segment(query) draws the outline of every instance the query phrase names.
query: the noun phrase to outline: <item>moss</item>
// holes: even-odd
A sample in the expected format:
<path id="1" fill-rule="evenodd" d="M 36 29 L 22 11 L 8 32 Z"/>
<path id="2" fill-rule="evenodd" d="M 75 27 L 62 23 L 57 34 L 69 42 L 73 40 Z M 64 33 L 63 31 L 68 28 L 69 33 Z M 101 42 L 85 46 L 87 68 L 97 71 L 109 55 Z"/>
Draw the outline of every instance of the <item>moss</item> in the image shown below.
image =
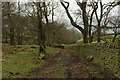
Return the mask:
<path id="1" fill-rule="evenodd" d="M 82 42 L 83 42 L 83 38 L 82 38 L 76 42 L 76 44 Z"/>

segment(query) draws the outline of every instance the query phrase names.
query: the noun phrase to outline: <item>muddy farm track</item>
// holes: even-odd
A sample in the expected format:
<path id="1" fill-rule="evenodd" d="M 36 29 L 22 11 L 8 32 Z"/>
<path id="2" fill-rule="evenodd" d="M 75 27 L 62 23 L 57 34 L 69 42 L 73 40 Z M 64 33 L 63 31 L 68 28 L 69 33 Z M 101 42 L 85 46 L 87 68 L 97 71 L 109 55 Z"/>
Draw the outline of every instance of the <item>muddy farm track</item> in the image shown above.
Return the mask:
<path id="1" fill-rule="evenodd" d="M 93 63 L 89 63 L 89 62 L 85 60 L 81 60 L 80 57 L 77 56 L 72 50 L 68 49 L 64 49 L 61 51 L 49 61 L 40 68 L 34 70 L 27 75 L 27 77 L 33 76 L 33 78 L 67 78 L 69 80 L 71 78 L 91 78 L 94 79 L 99 77 L 97 77 L 90 72 L 87 68 L 87 66 L 91 66 L 94 67 L 95 71 L 96 74 L 97 72 L 99 76 L 103 78 L 116 78 L 116 77 L 111 75 L 111 72 L 108 72 L 100 70 L 100 67 L 102 67 L 98 65 Z M 63 76 L 60 76 L 61 75 Z"/>

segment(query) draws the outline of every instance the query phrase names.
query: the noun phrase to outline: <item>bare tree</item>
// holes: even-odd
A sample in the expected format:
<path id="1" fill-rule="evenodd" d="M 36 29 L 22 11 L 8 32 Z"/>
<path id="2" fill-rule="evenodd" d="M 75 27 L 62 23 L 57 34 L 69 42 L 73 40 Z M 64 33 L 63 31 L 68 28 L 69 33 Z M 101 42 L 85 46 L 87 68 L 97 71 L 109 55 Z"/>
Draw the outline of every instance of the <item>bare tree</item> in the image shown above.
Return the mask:
<path id="1" fill-rule="evenodd" d="M 119 27 L 120 29 L 119 24 L 119 18 L 118 17 L 114 17 L 114 16 L 110 18 L 109 23 L 114 26 L 110 28 L 113 29 L 114 34 L 114 38 L 113 38 L 112 42 L 115 42 L 116 37 L 120 34 L 118 31 Z"/>
<path id="2" fill-rule="evenodd" d="M 3 3 L 3 14 L 4 12 L 6 13 L 2 16 L 8 18 L 8 23 L 10 34 L 9 32 L 10 38 L 10 45 L 14 45 L 15 43 L 14 37 L 15 35 L 15 31 L 13 30 L 15 30 L 12 17 L 13 16 L 12 12 L 14 12 L 13 7 L 14 7 L 14 3 L 7 2 Z"/>
<path id="3" fill-rule="evenodd" d="M 20 18 L 21 14 L 20 16 L 21 9 L 20 2 L 18 2 L 18 14 L 17 18 L 19 22 L 16 23 L 17 24 L 18 23 L 18 25 L 16 25 L 17 35 L 17 43 L 18 45 L 22 45 L 22 32 L 21 31 L 22 27 L 19 26 L 21 26 L 20 22 L 21 22 Z"/>
<path id="4" fill-rule="evenodd" d="M 39 2 L 36 3 L 37 7 L 37 12 L 38 26 L 40 39 L 40 47 L 39 52 L 45 52 L 45 34 L 42 23 L 42 15 L 43 17 L 42 10 L 43 12 L 42 8 L 42 4 Z"/>
<path id="5" fill-rule="evenodd" d="M 84 43 L 88 43 L 88 36 L 87 38 L 88 34 L 88 18 L 86 13 L 86 9 L 87 1 L 83 1 L 82 3 L 76 0 L 77 4 L 80 8 L 82 10 L 82 14 L 83 18 L 84 28 L 83 28 L 79 25 L 76 24 L 70 14 L 68 9 L 69 7 L 69 2 L 63 1 L 61 1 L 61 5 L 63 6 L 66 11 L 67 15 L 70 20 L 71 24 L 82 32 Z M 67 5 L 66 7 L 64 3 L 68 4 Z"/>
<path id="6" fill-rule="evenodd" d="M 89 34 L 89 38 L 90 42 L 92 42 L 92 38 L 95 33 L 97 33 L 97 41 L 100 42 L 101 40 L 101 28 L 105 28 L 108 23 L 108 16 L 111 10 L 116 6 L 120 4 L 119 0 L 118 2 L 114 1 L 109 3 L 104 4 L 103 5 L 102 0 L 100 0 L 96 2 L 95 1 L 91 2 L 91 3 L 93 10 L 92 15 L 91 13 L 90 23 Z M 92 17 L 95 12 L 95 14 L 97 22 L 97 27 L 92 25 Z M 94 27 L 98 30 L 94 32 L 92 36 L 91 35 L 91 27 Z M 100 16 L 99 16 L 97 11 L 98 9 L 98 5 L 100 4 L 99 8 L 100 6 Z M 101 19 L 104 19 L 104 25 L 101 25 L 101 24 L 103 20 Z M 105 11 L 106 10 L 108 11 Z"/>

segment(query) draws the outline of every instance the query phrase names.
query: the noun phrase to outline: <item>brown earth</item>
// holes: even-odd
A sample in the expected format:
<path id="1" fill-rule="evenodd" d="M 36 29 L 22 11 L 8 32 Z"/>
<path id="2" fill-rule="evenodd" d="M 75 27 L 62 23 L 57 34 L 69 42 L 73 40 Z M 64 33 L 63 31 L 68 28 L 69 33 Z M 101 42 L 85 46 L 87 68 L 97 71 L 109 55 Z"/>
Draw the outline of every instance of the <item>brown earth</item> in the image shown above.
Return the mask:
<path id="1" fill-rule="evenodd" d="M 60 63 L 63 63 L 63 66 L 66 66 L 67 68 L 64 74 L 67 75 L 68 80 L 70 78 L 116 78 L 113 74 L 112 76 L 112 72 L 108 71 L 105 71 L 101 70 L 101 66 L 94 63 L 91 63 L 84 59 L 79 59 L 81 58 L 77 56 L 74 52 L 69 49 L 65 49 L 60 52 L 50 60 L 40 68 L 34 70 L 27 75 L 27 77 L 31 77 L 32 75 L 32 78 L 51 78 L 51 75 L 54 74 L 55 69 L 59 66 Z M 94 68 L 94 72 L 90 72 L 87 68 L 87 66 L 92 66 Z M 97 74 L 98 72 L 98 76 L 100 77 L 98 77 L 95 75 L 92 74 L 96 72 Z M 81 57 L 83 58 L 82 55 Z M 59 76 L 58 78 L 60 78 Z"/>

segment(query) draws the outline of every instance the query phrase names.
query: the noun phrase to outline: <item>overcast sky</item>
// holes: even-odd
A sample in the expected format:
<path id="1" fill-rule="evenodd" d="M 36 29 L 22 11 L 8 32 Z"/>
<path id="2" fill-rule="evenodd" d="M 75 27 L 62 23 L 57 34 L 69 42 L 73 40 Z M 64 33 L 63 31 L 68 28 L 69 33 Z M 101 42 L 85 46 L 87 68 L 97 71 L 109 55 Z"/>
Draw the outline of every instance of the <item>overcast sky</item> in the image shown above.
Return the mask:
<path id="1" fill-rule="evenodd" d="M 72 26 L 69 19 L 66 14 L 65 11 L 65 10 L 61 5 L 59 2 L 59 7 L 56 9 L 55 14 L 56 15 L 55 19 L 61 21 L 59 22 L 67 24 L 69 28 L 72 27 Z M 70 13 L 74 13 L 75 10 L 80 9 L 76 3 L 76 1 L 74 0 L 64 0 L 67 1 L 71 4 L 70 5 L 69 7 Z M 118 7 L 116 7 L 112 10 L 114 11 L 111 11 L 112 15 L 115 16 L 113 15 L 117 16 L 118 11 Z M 103 4 L 110 2 L 113 2 L 115 0 L 102 0 Z M 28 2 L 33 0 L 31 0 L 21 0 L 20 1 L 24 2 Z M 77 18 L 72 14 L 71 14 L 74 20 Z M 100 14 L 100 11 L 98 7 L 98 14 Z M 58 2 L 61 0 L 54 0 Z M 50 0 L 44 0 L 47 1 L 52 1 Z M 79 20 L 80 25 L 82 22 L 83 21 L 80 22 Z M 35 1 L 40 1 L 38 0 L 34 0 Z M 58 13 L 61 12 L 61 14 Z M 82 0 L 80 0 L 80 1 L 81 1 Z M 90 0 L 88 0 L 88 1 L 89 1 Z M 115 15 L 115 13 L 116 13 L 116 14 Z M 18 0 L 18 1 L 19 1 L 19 0 Z"/>
<path id="2" fill-rule="evenodd" d="M 70 11 L 74 12 L 76 10 L 81 8 L 78 7 L 78 5 L 77 5 L 75 0 L 64 0 L 70 2 L 70 6 L 69 9 Z M 56 11 L 56 14 L 58 14 L 58 16 L 60 16 L 60 20 L 61 20 L 61 18 L 63 18 L 63 20 L 62 20 L 65 23 L 67 22 L 70 25 L 70 21 L 69 21 L 69 18 L 67 16 L 66 13 L 63 13 L 61 17 L 60 14 Z M 111 11 L 112 15 L 114 16 L 114 15 L 117 16 L 117 15 L 116 15 L 118 13 L 118 7 L 116 7 L 113 9 L 113 11 Z M 102 0 L 103 4 L 108 3 L 108 2 L 111 2 L 115 0 Z M 59 9 L 59 11 L 65 12 L 65 9 L 61 5 L 60 8 L 58 8 Z M 100 14 L 100 10 L 98 9 L 98 14 Z M 75 21 L 75 17 L 71 14 Z M 59 0 L 56 0 L 59 1 Z M 116 14 L 115 13 L 116 13 Z M 66 16 L 66 17 L 65 17 Z M 64 21 L 63 20 L 64 20 Z"/>

